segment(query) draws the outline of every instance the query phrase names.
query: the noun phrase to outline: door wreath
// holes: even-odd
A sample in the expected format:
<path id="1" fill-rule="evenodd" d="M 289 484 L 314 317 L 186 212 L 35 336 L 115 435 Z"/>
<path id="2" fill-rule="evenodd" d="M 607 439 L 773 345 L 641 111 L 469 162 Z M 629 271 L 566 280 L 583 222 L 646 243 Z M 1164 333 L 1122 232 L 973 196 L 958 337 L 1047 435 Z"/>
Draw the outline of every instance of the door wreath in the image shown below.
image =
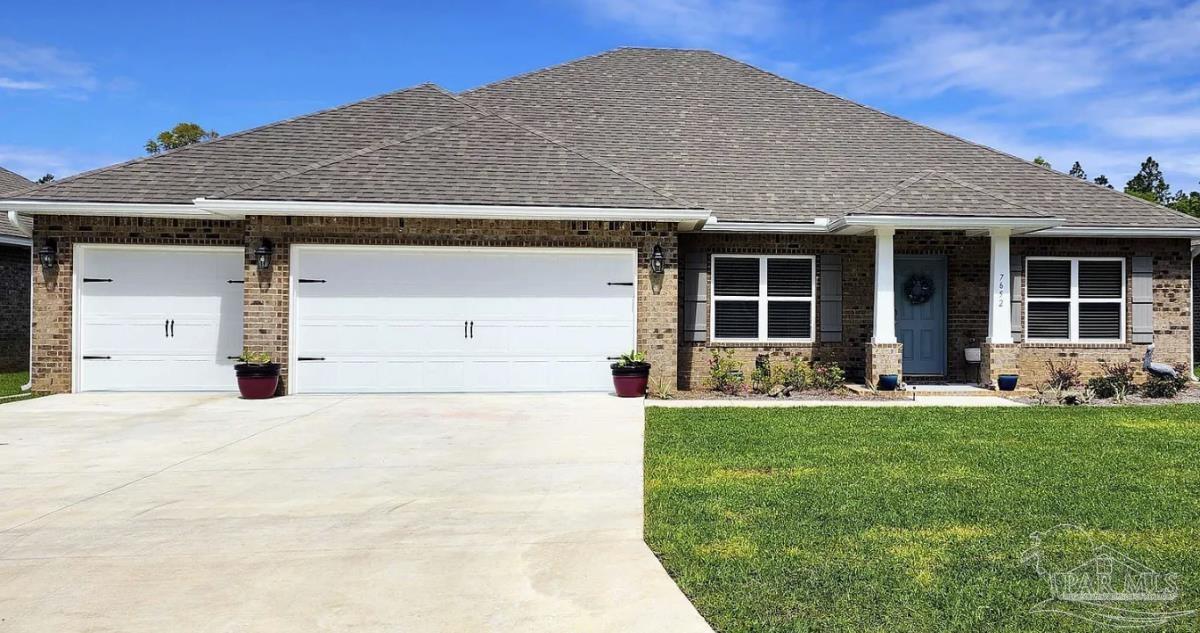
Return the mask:
<path id="1" fill-rule="evenodd" d="M 913 274 L 906 282 L 904 286 L 904 292 L 909 302 L 914 305 L 920 305 L 926 303 L 932 298 L 934 291 L 934 287 L 933 282 L 929 276 L 921 274 Z"/>

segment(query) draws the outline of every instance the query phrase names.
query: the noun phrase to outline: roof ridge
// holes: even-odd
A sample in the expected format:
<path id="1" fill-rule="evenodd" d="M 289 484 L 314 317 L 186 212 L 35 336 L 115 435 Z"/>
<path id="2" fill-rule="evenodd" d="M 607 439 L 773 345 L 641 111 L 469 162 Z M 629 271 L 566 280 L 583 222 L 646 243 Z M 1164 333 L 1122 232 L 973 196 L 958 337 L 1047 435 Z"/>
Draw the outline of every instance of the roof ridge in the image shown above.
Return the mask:
<path id="1" fill-rule="evenodd" d="M 963 180 L 946 171 L 938 169 L 924 170 L 894 186 L 890 187 L 882 193 L 853 209 L 849 212 L 860 211 L 869 211 L 879 206 L 884 202 L 897 196 L 918 183 L 931 177 L 936 177 L 980 194 L 1044 217 L 1052 217 L 1044 211 L 1015 201 L 977 185 Z"/>
<path id="2" fill-rule="evenodd" d="M 476 92 L 498 85 L 522 79 L 527 77 L 533 75 L 563 67 L 580 62 L 598 58 L 607 55 L 623 50 L 622 46 L 614 49 L 610 49 L 543 67 L 525 72 L 477 86 L 468 90 L 462 91 L 461 95 L 467 95 Z"/>
<path id="3" fill-rule="evenodd" d="M 978 142 L 973 141 L 873 107 L 810 85 L 799 82 L 714 51 L 704 51 L 730 61 L 756 72 L 786 83 L 801 87 L 897 121 L 929 131 L 944 137 L 956 140 L 1032 167 L 1042 169 L 1051 174 L 1083 184 L 1095 186 L 1107 192 L 1122 195 L 1145 204 L 1159 211 L 1166 211 L 1178 216 L 1195 220 L 1195 217 L 1138 197 L 1081 179 L 1069 175 L 1052 169 L 1048 169 L 1015 155 Z"/>
<path id="4" fill-rule="evenodd" d="M 590 155 L 533 127 L 528 125 L 513 117 L 470 102 L 455 94 L 447 91 L 438 86 L 433 86 L 435 90 L 440 90 L 449 97 L 462 104 L 500 119 L 580 157 L 612 172 L 623 178 L 632 182 L 659 196 L 677 203 L 687 208 L 702 208 L 695 204 L 662 191 L 643 180 L 603 160 Z"/>
<path id="5" fill-rule="evenodd" d="M 210 199 L 230 199 L 229 196 L 248 191 L 302 174 L 327 167 L 340 162 L 368 154 L 393 146 L 402 144 L 424 136 L 456 127 L 468 123 L 485 119 L 488 115 L 476 114 L 453 121 L 426 128 L 392 139 L 386 139 L 361 148 L 303 166 L 282 171 L 244 186 L 233 187 L 211 194 Z"/>
<path id="6" fill-rule="evenodd" d="M 404 88 L 383 93 L 309 113 L 271 122 L 236 132 L 210 140 L 164 151 L 160 153 L 139 157 L 111 165 L 98 168 L 56 180 L 21 191 L 22 194 L 39 192 L 52 187 L 84 177 L 106 172 L 133 164 L 180 153 L 202 146 L 206 147 L 224 141 L 285 124 L 345 109 L 353 106 L 372 102 L 391 96 L 413 91 L 423 87 L 434 86 L 429 81 Z"/>

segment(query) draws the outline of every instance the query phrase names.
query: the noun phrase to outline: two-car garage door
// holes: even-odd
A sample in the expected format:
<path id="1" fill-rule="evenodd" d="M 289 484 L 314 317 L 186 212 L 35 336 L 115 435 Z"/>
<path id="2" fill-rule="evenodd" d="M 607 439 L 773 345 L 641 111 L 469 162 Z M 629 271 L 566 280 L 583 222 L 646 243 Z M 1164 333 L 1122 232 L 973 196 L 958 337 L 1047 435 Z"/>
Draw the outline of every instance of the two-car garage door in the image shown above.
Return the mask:
<path id="1" fill-rule="evenodd" d="M 604 391 L 610 389 L 609 358 L 635 346 L 636 256 L 633 250 L 512 248 L 508 249 L 294 246 L 291 263 L 290 392 L 344 392 Z M 242 346 L 243 256 L 242 248 L 116 247 L 80 245 L 75 258 L 76 310 L 76 390 L 234 390 L 233 363 Z"/>
<path id="2" fill-rule="evenodd" d="M 293 392 L 600 391 L 611 389 L 609 358 L 634 346 L 636 260 L 633 250 L 573 249 L 525 249 L 296 246 L 293 252 L 292 305 Z"/>

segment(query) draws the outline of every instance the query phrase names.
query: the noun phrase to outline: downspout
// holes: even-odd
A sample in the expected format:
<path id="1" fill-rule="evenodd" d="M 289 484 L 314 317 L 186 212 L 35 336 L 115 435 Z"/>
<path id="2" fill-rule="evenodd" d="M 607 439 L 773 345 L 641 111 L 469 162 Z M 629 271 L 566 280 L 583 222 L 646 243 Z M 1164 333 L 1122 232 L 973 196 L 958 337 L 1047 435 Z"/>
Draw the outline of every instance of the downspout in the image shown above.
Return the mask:
<path id="1" fill-rule="evenodd" d="M 29 368 L 28 372 L 29 380 L 19 388 L 21 392 L 26 392 L 30 391 L 32 387 L 33 367 L 33 331 L 34 321 L 33 317 L 34 283 L 32 260 L 32 242 L 30 248 L 30 255 L 31 269 L 30 273 L 29 330 L 29 347 L 28 358 Z M 32 239 L 33 235 L 32 229 L 27 228 L 20 222 L 20 218 L 17 212 L 11 210 L 7 212 L 7 218 L 10 224 L 15 227 L 18 233 Z"/>
<path id="2" fill-rule="evenodd" d="M 1189 271 L 1191 280 L 1190 289 L 1191 310 L 1194 312 L 1196 304 L 1196 286 L 1197 280 L 1195 274 L 1196 259 L 1200 254 L 1200 243 L 1193 242 L 1191 250 L 1191 258 L 1189 261 Z M 1190 365 L 1192 369 L 1191 377 L 1193 381 L 1200 381 L 1200 377 L 1196 374 L 1196 364 L 1198 360 L 1195 354 L 1198 333 L 1196 331 L 1195 325 L 1197 320 L 1196 316 L 1193 312 L 1192 317 L 1192 331 L 1191 360 Z"/>

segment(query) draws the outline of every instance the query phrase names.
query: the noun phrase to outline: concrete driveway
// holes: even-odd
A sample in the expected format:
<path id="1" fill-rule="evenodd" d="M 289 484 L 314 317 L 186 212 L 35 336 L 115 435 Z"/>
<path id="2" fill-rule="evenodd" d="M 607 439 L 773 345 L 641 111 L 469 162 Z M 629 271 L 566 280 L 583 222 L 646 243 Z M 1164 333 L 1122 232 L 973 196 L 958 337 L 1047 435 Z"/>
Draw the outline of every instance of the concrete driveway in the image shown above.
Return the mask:
<path id="1" fill-rule="evenodd" d="M 709 631 L 642 541 L 642 404 L 601 395 L 554 395 L 290 397 L 259 403 L 224 395 L 156 395 L 98 394 L 56 396 L 0 406 L 0 631 L 632 631 Z"/>

